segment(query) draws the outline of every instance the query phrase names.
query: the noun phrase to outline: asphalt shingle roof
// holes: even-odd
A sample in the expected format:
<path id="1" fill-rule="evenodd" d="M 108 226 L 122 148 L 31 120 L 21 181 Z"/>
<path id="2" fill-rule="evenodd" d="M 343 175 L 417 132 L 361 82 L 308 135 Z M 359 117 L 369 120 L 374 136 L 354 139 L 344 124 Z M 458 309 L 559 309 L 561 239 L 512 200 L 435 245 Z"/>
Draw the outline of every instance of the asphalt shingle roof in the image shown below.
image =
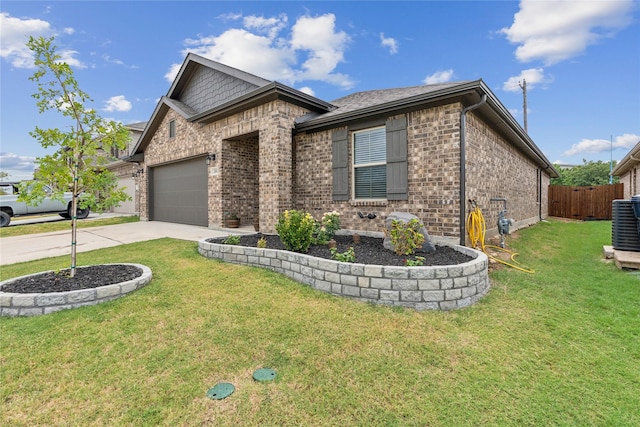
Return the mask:
<path id="1" fill-rule="evenodd" d="M 468 83 L 468 81 L 455 82 L 408 87 L 374 90 L 357 92 L 335 100 L 329 103 L 337 107 L 337 108 L 329 112 L 318 115 L 308 115 L 297 122 L 302 123 L 313 120 L 323 120 L 331 117 L 379 106 L 396 102 L 407 101 L 414 97 L 419 97 L 434 92 Z"/>

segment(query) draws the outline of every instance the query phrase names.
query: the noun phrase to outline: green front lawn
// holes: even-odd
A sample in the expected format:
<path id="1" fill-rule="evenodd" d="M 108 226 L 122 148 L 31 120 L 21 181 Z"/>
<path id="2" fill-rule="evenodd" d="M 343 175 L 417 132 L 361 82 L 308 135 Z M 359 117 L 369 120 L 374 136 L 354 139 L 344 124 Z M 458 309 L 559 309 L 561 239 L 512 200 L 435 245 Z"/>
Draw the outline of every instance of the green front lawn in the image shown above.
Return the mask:
<path id="1" fill-rule="evenodd" d="M 16 225 L 0 228 L 0 238 L 5 237 L 10 237 L 22 235 L 61 231 L 67 230 L 71 231 L 71 220 L 61 220 L 63 221 L 47 222 L 30 224 Z M 139 222 L 139 216 L 120 216 L 122 217 L 103 218 L 78 220 L 77 224 L 79 228 L 86 228 L 134 222 Z"/>
<path id="2" fill-rule="evenodd" d="M 610 242 L 611 222 L 549 222 L 521 231 L 506 242 L 521 253 L 519 260 L 537 271 L 532 275 L 507 268 L 491 273 L 492 289 L 476 306 L 453 312 L 420 312 L 364 304 L 324 294 L 271 272 L 223 263 L 201 257 L 194 242 L 165 239 L 120 246 L 81 254 L 80 263 L 135 262 L 151 266 L 155 278 L 147 287 L 111 303 L 32 318 L 0 319 L 0 425 L 17 426 L 213 425 L 234 426 L 368 426 L 587 425 L 640 426 L 640 278 L 602 261 L 602 245 Z M 1 279 L 67 266 L 67 256 L 1 267 Z M 234 383 L 237 391 L 222 401 L 207 399 L 207 390 L 222 381 Z M 270 366 L 279 374 L 273 383 L 258 383 L 251 380 L 253 370 Z"/>

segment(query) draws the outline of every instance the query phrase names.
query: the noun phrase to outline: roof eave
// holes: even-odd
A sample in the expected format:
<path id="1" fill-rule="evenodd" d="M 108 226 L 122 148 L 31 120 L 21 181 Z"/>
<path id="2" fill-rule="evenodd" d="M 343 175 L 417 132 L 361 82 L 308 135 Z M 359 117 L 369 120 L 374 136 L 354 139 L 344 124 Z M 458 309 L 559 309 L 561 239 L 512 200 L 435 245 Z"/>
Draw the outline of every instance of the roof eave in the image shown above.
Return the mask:
<path id="1" fill-rule="evenodd" d="M 312 111 L 323 112 L 327 112 L 336 108 L 331 104 L 277 82 L 273 82 L 265 86 L 260 87 L 251 92 L 211 109 L 193 116 L 187 119 L 192 122 L 197 122 L 205 124 L 225 117 L 238 112 L 278 99 L 306 108 Z"/>
<path id="2" fill-rule="evenodd" d="M 340 114 L 335 114 L 328 118 L 320 117 L 301 123 L 296 123 L 296 131 L 302 131 L 319 130 L 334 127 L 345 122 L 368 119 L 377 116 L 384 115 L 399 110 L 408 110 L 423 105 L 426 101 L 431 103 L 455 96 L 460 96 L 473 91 L 478 87 L 480 80 L 470 82 L 436 91 L 401 99 Z"/>
<path id="3" fill-rule="evenodd" d="M 633 166 L 640 163 L 640 140 L 629 152 L 613 169 L 611 173 L 612 176 L 617 176 L 619 177 L 623 175 L 633 168 Z"/>

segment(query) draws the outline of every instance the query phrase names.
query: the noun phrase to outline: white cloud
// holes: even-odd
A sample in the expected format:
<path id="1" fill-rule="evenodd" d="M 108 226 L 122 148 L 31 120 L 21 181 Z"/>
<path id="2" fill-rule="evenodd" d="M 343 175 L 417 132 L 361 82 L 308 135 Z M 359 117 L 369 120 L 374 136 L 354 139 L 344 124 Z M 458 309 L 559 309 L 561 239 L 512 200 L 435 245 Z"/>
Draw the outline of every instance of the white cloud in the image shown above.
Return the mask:
<path id="1" fill-rule="evenodd" d="M 167 81 L 172 82 L 173 82 L 177 75 L 180 69 L 182 64 L 172 64 L 168 71 L 164 76 Z"/>
<path id="2" fill-rule="evenodd" d="M 632 0 L 610 1 L 586 1 L 564 0 L 551 1 L 521 0 L 519 12 L 515 14 L 513 24 L 508 28 L 502 28 L 499 32 L 505 35 L 510 42 L 518 45 L 515 54 L 517 59 L 522 62 L 541 60 L 548 66 L 581 54 L 587 47 L 606 37 L 612 37 L 616 32 L 631 23 Z"/>
<path id="3" fill-rule="evenodd" d="M 0 13 L 0 56 L 11 63 L 16 68 L 33 68 L 33 55 L 26 45 L 29 35 L 36 37 L 42 36 L 46 37 L 52 35 L 53 31 L 49 23 L 38 19 L 21 19 L 12 17 L 7 13 Z"/>
<path id="4" fill-rule="evenodd" d="M 545 76 L 543 68 L 534 68 L 521 71 L 520 75 L 511 77 L 507 81 L 503 83 L 503 90 L 509 92 L 518 92 L 522 90 L 521 85 L 525 79 L 526 80 L 527 90 L 531 90 L 540 85 L 546 85 L 552 82 L 553 78 L 550 76 Z"/>
<path id="5" fill-rule="evenodd" d="M 7 13 L 0 13 L 0 56 L 11 63 L 15 68 L 34 68 L 33 59 L 33 54 L 28 48 L 26 44 L 30 36 L 36 38 L 41 37 L 49 37 L 57 35 L 57 33 L 48 22 L 37 19 L 23 19 L 12 17 Z M 71 50 L 57 50 L 57 54 L 61 56 L 61 60 L 76 68 L 87 68 L 80 60 L 75 57 L 79 52 Z M 71 28 L 66 28 L 61 31 L 65 34 L 73 34 L 74 30 Z"/>
<path id="6" fill-rule="evenodd" d="M 126 112 L 132 110 L 132 105 L 130 101 L 126 100 L 125 96 L 121 95 L 117 95 L 119 96 L 114 96 L 110 98 L 106 101 L 105 106 L 102 110 L 109 112 Z"/>
<path id="7" fill-rule="evenodd" d="M 102 57 L 104 61 L 110 63 L 123 66 L 124 67 L 130 69 L 138 69 L 139 67 L 135 65 L 129 65 L 125 63 L 125 62 L 121 60 L 116 58 L 112 58 L 108 55 L 104 54 Z"/>
<path id="8" fill-rule="evenodd" d="M 254 30 L 259 33 L 268 35 L 269 39 L 273 39 L 282 29 L 286 27 L 288 19 L 286 15 L 282 14 L 278 17 L 267 18 L 255 16 L 248 16 L 243 19 L 243 23 L 246 28 L 250 30 Z"/>
<path id="9" fill-rule="evenodd" d="M 315 96 L 315 93 L 313 89 L 307 86 L 297 89 L 300 91 L 311 96 Z"/>
<path id="10" fill-rule="evenodd" d="M 584 139 L 577 144 L 573 144 L 571 148 L 563 153 L 564 155 L 571 156 L 583 153 L 596 153 L 607 152 L 612 149 L 629 149 L 636 145 L 640 140 L 640 136 L 633 134 L 625 134 L 616 137 L 613 141 L 604 139 Z"/>
<path id="11" fill-rule="evenodd" d="M 10 175 L 3 180 L 8 181 L 18 181 L 32 179 L 33 170 L 35 169 L 35 157 L 27 156 L 22 156 L 7 152 L 0 152 L 0 169 Z"/>
<path id="12" fill-rule="evenodd" d="M 185 40 L 186 49 L 182 53 L 192 52 L 223 64 L 246 71 L 267 79 L 281 81 L 291 84 L 308 80 L 322 81 L 345 88 L 352 88 L 353 82 L 349 76 L 335 72 L 338 64 L 344 60 L 344 53 L 350 40 L 346 32 L 336 31 L 334 14 L 328 14 L 315 17 L 307 16 L 299 17 L 291 29 L 289 38 L 278 36 L 288 25 L 287 15 L 268 18 L 253 16 L 248 16 L 243 19 L 244 28 L 232 28 L 219 35 L 206 36 Z M 172 82 L 180 68 L 181 64 L 173 64 L 164 78 Z"/>
<path id="13" fill-rule="evenodd" d="M 422 82 L 427 85 L 434 84 L 449 82 L 452 78 L 454 74 L 454 69 L 444 70 L 438 71 L 427 77 Z"/>
<path id="14" fill-rule="evenodd" d="M 57 51 L 58 55 L 60 55 L 60 61 L 68 64 L 69 66 L 81 69 L 88 67 L 78 59 L 74 57 L 79 52 L 71 50 L 63 50 L 61 51 Z"/>
<path id="15" fill-rule="evenodd" d="M 384 37 L 384 33 L 380 33 L 380 38 L 381 42 L 381 46 L 389 48 L 389 52 L 392 54 L 396 54 L 398 51 L 398 43 L 396 39 L 390 37 L 388 38 Z"/>

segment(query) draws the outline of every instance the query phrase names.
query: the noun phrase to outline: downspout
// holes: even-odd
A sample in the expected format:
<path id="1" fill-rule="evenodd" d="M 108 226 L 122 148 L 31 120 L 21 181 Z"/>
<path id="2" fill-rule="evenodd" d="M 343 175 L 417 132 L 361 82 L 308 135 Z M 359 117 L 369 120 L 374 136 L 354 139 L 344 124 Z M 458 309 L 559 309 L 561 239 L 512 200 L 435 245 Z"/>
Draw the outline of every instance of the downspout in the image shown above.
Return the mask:
<path id="1" fill-rule="evenodd" d="M 487 101 L 487 94 L 483 94 L 481 100 L 476 104 L 466 107 L 461 111 L 460 120 L 460 219 L 459 217 L 460 225 L 460 245 L 465 247 L 466 239 L 466 229 L 465 225 L 466 221 L 466 143 L 466 113 L 479 107 Z"/>

